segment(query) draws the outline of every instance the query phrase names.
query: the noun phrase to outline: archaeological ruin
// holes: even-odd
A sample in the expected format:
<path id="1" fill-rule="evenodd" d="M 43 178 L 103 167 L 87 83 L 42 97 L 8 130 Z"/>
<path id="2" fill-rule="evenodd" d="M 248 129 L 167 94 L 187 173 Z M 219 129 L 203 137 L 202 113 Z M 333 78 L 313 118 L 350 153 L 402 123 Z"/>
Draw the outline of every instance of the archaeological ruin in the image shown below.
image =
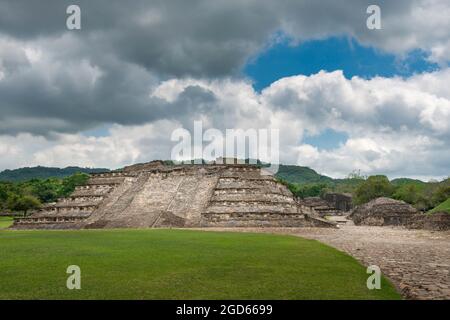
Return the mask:
<path id="1" fill-rule="evenodd" d="M 158 160 L 150 163 L 133 165 L 113 172 L 92 174 L 86 185 L 80 186 L 67 198 L 60 199 L 57 203 L 49 204 L 28 217 L 16 219 L 12 228 L 21 229 L 72 229 L 95 228 L 128 228 L 177 227 L 301 227 L 305 226 L 334 227 L 334 223 L 320 218 L 314 210 L 297 202 L 287 187 L 280 183 L 271 175 L 264 174 L 264 170 L 252 165 L 238 164 L 166 165 Z"/>
<path id="2" fill-rule="evenodd" d="M 404 225 L 406 220 L 413 215 L 418 213 L 415 208 L 405 202 L 384 197 L 379 197 L 355 208 L 351 213 L 350 217 L 356 225 L 370 225 L 374 226 L 393 225 Z"/>
<path id="3" fill-rule="evenodd" d="M 326 192 L 323 196 L 319 197 L 307 197 L 303 199 L 297 199 L 301 204 L 312 209 L 321 217 L 340 215 L 345 215 L 349 213 L 353 207 L 352 202 L 352 197 L 350 194 L 342 193 L 334 193 Z"/>
<path id="4" fill-rule="evenodd" d="M 446 230 L 450 230 L 450 215 L 445 212 L 437 212 L 433 214 L 428 214 L 418 211 L 412 206 L 403 201 L 380 197 L 367 203 L 357 207 L 352 211 L 349 217 L 357 225 L 386 226 L 402 226 L 411 229 Z"/>

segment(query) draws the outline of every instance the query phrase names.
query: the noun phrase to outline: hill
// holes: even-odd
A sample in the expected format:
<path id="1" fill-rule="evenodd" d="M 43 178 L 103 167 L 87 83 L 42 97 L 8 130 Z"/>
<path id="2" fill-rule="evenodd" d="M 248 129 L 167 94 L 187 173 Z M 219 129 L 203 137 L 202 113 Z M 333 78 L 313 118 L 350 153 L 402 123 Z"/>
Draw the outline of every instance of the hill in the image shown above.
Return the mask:
<path id="1" fill-rule="evenodd" d="M 429 211 L 428 212 L 428 213 L 445 212 L 450 213 L 450 198 L 448 198 L 448 199 L 437 206 L 433 209 Z"/>
<path id="2" fill-rule="evenodd" d="M 18 169 L 10 170 L 5 170 L 0 173 L 0 181 L 14 182 L 18 182 L 25 181 L 32 179 L 62 178 L 67 177 L 79 172 L 88 174 L 91 173 L 106 172 L 111 170 L 103 168 L 93 168 L 69 167 L 63 168 L 45 167 L 39 166 L 37 167 L 27 167 Z"/>
<path id="3" fill-rule="evenodd" d="M 276 177 L 284 180 L 290 183 L 304 184 L 309 183 L 332 183 L 333 179 L 327 176 L 321 175 L 312 169 L 308 167 L 297 166 L 293 165 L 280 165 L 279 170 L 276 175 Z"/>
<path id="4" fill-rule="evenodd" d="M 399 178 L 391 180 L 391 183 L 396 186 L 401 186 L 409 184 L 413 184 L 417 186 L 422 186 L 426 184 L 426 182 L 417 179 L 405 178 Z"/>

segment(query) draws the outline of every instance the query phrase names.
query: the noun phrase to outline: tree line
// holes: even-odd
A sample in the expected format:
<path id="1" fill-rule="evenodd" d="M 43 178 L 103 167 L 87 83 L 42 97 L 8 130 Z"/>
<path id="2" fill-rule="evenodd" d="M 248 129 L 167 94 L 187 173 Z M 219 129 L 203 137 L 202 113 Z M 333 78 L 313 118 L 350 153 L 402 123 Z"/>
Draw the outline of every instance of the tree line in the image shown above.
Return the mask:
<path id="1" fill-rule="evenodd" d="M 60 198 L 68 196 L 74 191 L 76 186 L 85 184 L 89 178 L 89 175 L 82 173 L 76 173 L 72 175 L 64 178 L 31 179 L 23 182 L 0 182 L 0 213 L 14 213 L 12 214 L 22 213 L 25 217 L 30 211 L 38 209 L 44 204 L 47 203 L 55 202 Z"/>

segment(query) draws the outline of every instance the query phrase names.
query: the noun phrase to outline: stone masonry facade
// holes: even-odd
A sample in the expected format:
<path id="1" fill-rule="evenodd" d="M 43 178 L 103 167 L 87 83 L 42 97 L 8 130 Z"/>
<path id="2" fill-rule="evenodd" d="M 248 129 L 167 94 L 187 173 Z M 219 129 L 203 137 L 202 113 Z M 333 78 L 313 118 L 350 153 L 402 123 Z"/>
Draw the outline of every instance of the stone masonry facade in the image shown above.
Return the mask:
<path id="1" fill-rule="evenodd" d="M 134 165 L 121 170 L 107 173 L 93 174 L 85 186 L 80 186 L 69 196 L 34 213 L 30 217 L 16 219 L 13 228 L 20 229 L 36 228 L 43 229 L 121 228 L 184 227 L 295 227 L 311 226 L 334 227 L 333 223 L 319 218 L 313 210 L 298 203 L 289 190 L 272 176 L 263 174 L 262 169 L 249 165 L 173 165 L 167 166 L 159 161 L 145 164 Z"/>

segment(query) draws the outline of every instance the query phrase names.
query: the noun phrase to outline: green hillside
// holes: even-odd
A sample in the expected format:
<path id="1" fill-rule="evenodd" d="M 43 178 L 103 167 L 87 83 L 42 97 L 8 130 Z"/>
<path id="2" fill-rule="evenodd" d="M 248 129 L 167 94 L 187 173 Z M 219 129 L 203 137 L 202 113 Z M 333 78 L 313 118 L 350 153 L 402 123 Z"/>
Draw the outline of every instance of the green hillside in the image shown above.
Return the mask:
<path id="1" fill-rule="evenodd" d="M 399 178 L 391 180 L 391 183 L 396 186 L 400 186 L 413 184 L 420 187 L 426 185 L 426 182 L 417 179 L 403 178 Z"/>
<path id="2" fill-rule="evenodd" d="M 333 179 L 329 177 L 322 175 L 318 174 L 317 172 L 312 169 L 308 167 L 297 166 L 293 165 L 280 165 L 279 170 L 276 175 L 276 177 L 284 180 L 290 183 L 304 184 L 309 183 L 332 183 Z"/>
<path id="3" fill-rule="evenodd" d="M 429 211 L 428 212 L 428 213 L 445 212 L 450 213 L 450 198 L 448 198 L 448 199 L 437 206 L 433 209 Z"/>
<path id="4" fill-rule="evenodd" d="M 18 169 L 10 170 L 5 170 L 0 173 L 0 181 L 16 182 L 25 181 L 33 179 L 63 178 L 67 177 L 79 172 L 88 174 L 93 173 L 104 172 L 109 171 L 109 169 L 101 168 L 92 168 L 70 167 L 62 168 L 45 167 L 39 166 L 37 167 L 27 167 Z"/>

